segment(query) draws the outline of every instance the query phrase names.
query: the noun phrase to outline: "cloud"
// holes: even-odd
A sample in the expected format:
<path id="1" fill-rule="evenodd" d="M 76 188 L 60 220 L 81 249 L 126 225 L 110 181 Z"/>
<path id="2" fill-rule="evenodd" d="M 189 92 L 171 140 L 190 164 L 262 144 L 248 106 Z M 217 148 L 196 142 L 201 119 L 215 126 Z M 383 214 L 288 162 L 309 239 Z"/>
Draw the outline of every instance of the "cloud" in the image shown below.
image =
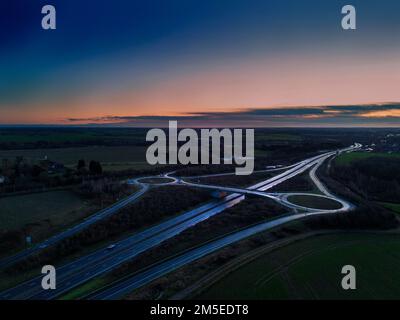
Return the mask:
<path id="1" fill-rule="evenodd" d="M 360 115 L 361 117 L 374 118 L 400 118 L 400 109 L 387 109 L 389 110 L 385 110 L 369 111 L 364 113 Z"/>
<path id="2" fill-rule="evenodd" d="M 122 116 L 112 115 L 100 117 L 84 118 L 71 118 L 65 119 L 69 123 L 73 123 L 99 125 L 122 125 L 144 127 L 148 127 L 161 126 L 172 120 L 177 120 L 181 126 L 200 127 L 216 127 L 220 126 L 245 127 L 291 126 L 341 126 L 386 125 L 400 124 L 400 103 L 387 103 L 383 104 L 355 105 L 338 105 L 307 107 L 290 107 L 255 109 L 245 109 L 241 111 L 233 112 L 208 112 L 188 113 L 177 116 Z"/>

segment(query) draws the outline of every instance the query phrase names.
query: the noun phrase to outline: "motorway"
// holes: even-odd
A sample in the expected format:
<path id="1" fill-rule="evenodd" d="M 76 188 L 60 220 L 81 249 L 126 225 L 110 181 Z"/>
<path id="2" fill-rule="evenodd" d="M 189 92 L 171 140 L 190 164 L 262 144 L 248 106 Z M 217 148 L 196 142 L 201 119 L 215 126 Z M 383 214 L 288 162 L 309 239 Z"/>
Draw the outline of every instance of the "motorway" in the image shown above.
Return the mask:
<path id="1" fill-rule="evenodd" d="M 353 206 L 349 203 L 336 197 L 328 192 L 326 188 L 319 180 L 316 175 L 316 171 L 322 164 L 327 159 L 336 153 L 331 154 L 320 157 L 315 157 L 316 162 L 313 162 L 314 167 L 310 172 L 310 176 L 313 181 L 321 192 L 325 194 L 323 197 L 332 198 L 341 203 L 342 207 L 338 209 L 330 210 L 312 210 L 302 207 L 309 210 L 307 212 L 283 216 L 279 218 L 253 226 L 205 244 L 159 264 L 125 279 L 122 279 L 86 297 L 92 300 L 109 300 L 118 299 L 138 288 L 147 284 L 160 277 L 216 251 L 222 248 L 256 234 L 260 232 L 266 231 L 289 222 L 314 215 L 329 214 L 343 212 L 353 209 Z M 348 151 L 360 149 L 361 144 L 355 144 L 355 146 L 341 151 Z M 259 188 L 268 189 L 269 183 Z M 271 179 L 277 181 L 275 177 Z"/>
<path id="2" fill-rule="evenodd" d="M 236 204 L 244 199 L 243 189 L 235 189 L 234 193 L 227 196 L 222 199 L 212 201 L 204 205 L 161 223 L 118 242 L 113 250 L 102 249 L 57 268 L 57 289 L 46 291 L 42 289 L 40 284 L 41 280 L 40 276 L 19 285 L 0 294 L 0 299 L 53 299 L 89 280 L 113 269 L 123 263 L 171 238 L 202 221 Z M 310 158 L 291 166 L 289 170 L 267 180 L 259 183 L 247 189 L 258 192 L 267 190 L 276 185 L 301 173 L 315 165 L 321 164 L 326 159 L 337 153 L 330 152 L 325 154 Z M 278 223 L 284 223 L 310 214 L 323 213 L 328 211 L 315 211 L 307 213 L 283 217 L 264 224 L 263 229 Z M 247 234 L 244 229 L 237 237 L 239 240 L 242 234 Z M 357 145 L 342 151 L 356 149 Z M 271 197 L 277 201 L 281 200 L 275 196 Z M 254 227 L 253 232 L 258 229 Z M 232 240 L 237 238 L 228 238 Z"/>
<path id="3" fill-rule="evenodd" d="M 44 291 L 41 287 L 41 276 L 35 278 L 7 291 L 0 293 L 0 299 L 51 299 L 98 275 L 102 274 L 145 251 L 176 235 L 190 227 L 230 207 L 244 199 L 242 195 L 237 196 L 229 195 L 224 201 L 214 200 L 204 205 L 131 236 L 116 243 L 114 250 L 109 250 L 105 248 L 100 249 L 63 266 L 57 267 L 57 290 Z"/>
<path id="4" fill-rule="evenodd" d="M 169 273 L 187 264 L 195 261 L 224 247 L 259 233 L 276 227 L 285 223 L 307 217 L 307 216 L 326 213 L 324 210 L 319 212 L 305 213 L 285 216 L 277 219 L 254 226 L 227 236 L 199 247 L 191 250 L 172 259 L 168 260 L 126 279 L 117 282 L 87 297 L 87 299 L 94 300 L 113 300 L 118 299 L 128 294 L 134 290 L 151 282 L 156 279 Z"/>

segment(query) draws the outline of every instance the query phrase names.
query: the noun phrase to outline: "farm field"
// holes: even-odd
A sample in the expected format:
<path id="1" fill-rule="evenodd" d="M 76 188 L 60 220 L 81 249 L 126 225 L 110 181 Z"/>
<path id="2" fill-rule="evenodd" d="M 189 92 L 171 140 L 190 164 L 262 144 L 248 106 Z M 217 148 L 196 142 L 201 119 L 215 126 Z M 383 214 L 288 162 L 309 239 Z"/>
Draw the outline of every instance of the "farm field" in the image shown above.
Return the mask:
<path id="1" fill-rule="evenodd" d="M 400 153 L 393 153 L 389 154 L 389 153 L 368 152 L 353 152 L 351 153 L 346 153 L 339 156 L 336 160 L 339 165 L 343 165 L 350 164 L 351 162 L 365 159 L 373 157 L 392 158 L 400 158 Z"/>
<path id="2" fill-rule="evenodd" d="M 355 234 L 324 235 L 307 239 L 288 245 L 265 254 L 246 265 L 234 271 L 199 294 L 196 298 L 201 299 L 398 299 L 400 292 L 400 275 L 398 268 L 400 261 L 400 235 Z M 357 273 L 357 290 L 350 290 L 346 291 L 341 288 L 342 267 L 349 264 L 355 266 Z"/>
<path id="3" fill-rule="evenodd" d="M 48 127 L 50 128 L 24 128 L 24 130 L 20 130 L 17 128 L 7 128 L 9 129 L 0 128 L 0 143 L 11 142 L 19 144 L 22 143 L 69 143 L 94 142 L 103 143 L 105 142 L 110 143 L 121 140 L 133 143 L 137 141 L 142 141 L 144 134 L 140 129 L 133 131 L 132 130 L 119 128 L 115 129 L 98 129 L 92 128 L 88 129 L 82 128 Z"/>
<path id="4" fill-rule="evenodd" d="M 90 206 L 84 202 L 81 198 L 70 191 L 52 191 L 48 192 L 36 193 L 25 195 L 12 196 L 0 198 L 0 225 L 2 230 L 16 230 L 30 225 L 36 229 L 49 229 L 53 227 L 64 226 L 69 224 L 87 215 Z"/>
<path id="5" fill-rule="evenodd" d="M 42 160 L 45 156 L 54 161 L 60 162 L 66 165 L 76 165 L 79 159 L 83 159 L 87 161 L 94 160 L 99 161 L 103 164 L 107 164 L 107 166 L 115 168 L 119 166 L 128 167 L 145 164 L 147 165 L 145 157 L 146 153 L 146 148 L 137 146 L 92 146 L 88 147 L 77 147 L 65 148 L 45 149 L 23 150 L 6 150 L 0 151 L 0 159 L 5 158 L 12 159 L 18 156 L 22 156 L 26 159 L 33 161 Z"/>
<path id="6" fill-rule="evenodd" d="M 301 136 L 301 135 L 292 134 L 278 133 L 273 133 L 267 134 L 269 133 L 264 133 L 260 132 L 255 137 L 257 141 L 264 141 L 262 140 L 269 141 L 301 141 L 303 140 Z"/>

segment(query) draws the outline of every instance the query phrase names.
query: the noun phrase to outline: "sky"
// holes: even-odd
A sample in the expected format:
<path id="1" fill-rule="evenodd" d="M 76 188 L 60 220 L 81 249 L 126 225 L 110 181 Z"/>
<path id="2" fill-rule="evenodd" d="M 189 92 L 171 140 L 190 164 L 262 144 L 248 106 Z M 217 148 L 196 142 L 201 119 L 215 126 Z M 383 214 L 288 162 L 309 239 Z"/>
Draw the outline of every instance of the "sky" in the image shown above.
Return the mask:
<path id="1" fill-rule="evenodd" d="M 165 124 L 167 120 L 178 120 L 183 126 L 204 127 L 287 127 L 398 126 L 400 122 L 400 0 L 328 0 L 99 0 L 2 0 L 0 4 L 0 124 L 25 124 L 92 125 L 153 127 Z M 341 26 L 341 7 L 350 3 L 357 9 L 357 30 L 343 30 Z M 54 5 L 57 13 L 57 30 L 43 30 L 41 26 L 41 7 L 46 4 Z"/>

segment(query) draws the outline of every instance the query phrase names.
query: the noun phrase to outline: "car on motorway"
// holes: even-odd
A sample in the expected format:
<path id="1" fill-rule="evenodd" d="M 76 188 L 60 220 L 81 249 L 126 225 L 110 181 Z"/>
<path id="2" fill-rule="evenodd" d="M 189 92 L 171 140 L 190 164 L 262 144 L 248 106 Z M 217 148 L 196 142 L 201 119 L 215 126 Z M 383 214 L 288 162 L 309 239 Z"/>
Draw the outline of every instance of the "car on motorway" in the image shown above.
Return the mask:
<path id="1" fill-rule="evenodd" d="M 109 245 L 106 249 L 108 250 L 111 250 L 115 248 L 117 246 L 114 244 Z"/>

